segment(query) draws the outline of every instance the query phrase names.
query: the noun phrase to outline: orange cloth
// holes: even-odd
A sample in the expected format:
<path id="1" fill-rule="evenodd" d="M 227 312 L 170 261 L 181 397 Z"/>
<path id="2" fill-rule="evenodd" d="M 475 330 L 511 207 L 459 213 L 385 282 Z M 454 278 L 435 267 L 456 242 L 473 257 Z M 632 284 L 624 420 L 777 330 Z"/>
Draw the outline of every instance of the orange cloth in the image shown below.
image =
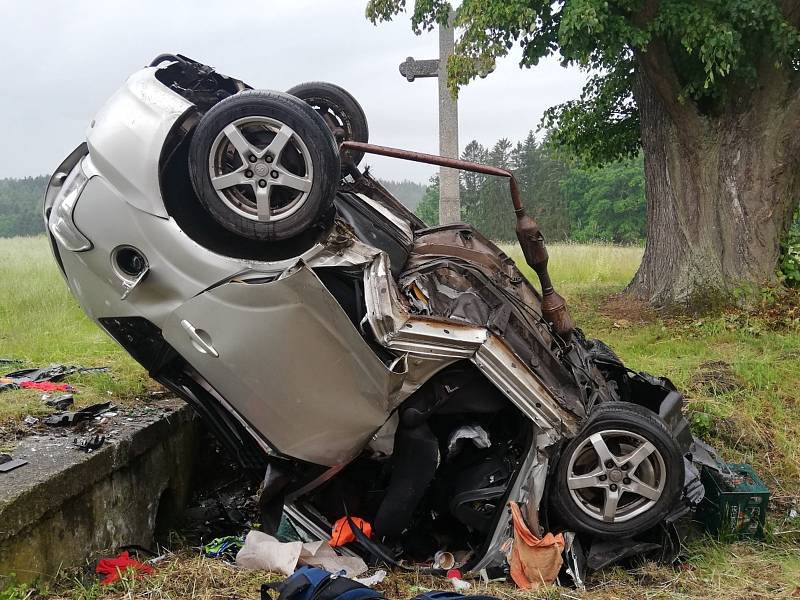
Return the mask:
<path id="1" fill-rule="evenodd" d="M 329 541 L 330 546 L 335 547 L 341 546 L 356 540 L 356 536 L 352 530 L 347 517 L 342 517 L 335 522 L 333 529 L 331 538 Z M 365 534 L 368 538 L 372 536 L 372 525 L 363 519 L 356 517 L 349 518 L 357 528 Z"/>
<path id="2" fill-rule="evenodd" d="M 510 562 L 511 577 L 521 589 L 536 589 L 544 585 L 552 584 L 556 579 L 563 562 L 562 555 L 565 546 L 565 542 L 562 534 L 554 535 L 548 532 L 544 537 L 540 539 L 530 531 L 524 520 L 518 504 L 514 502 L 510 502 L 514 532 L 514 539 Z"/>

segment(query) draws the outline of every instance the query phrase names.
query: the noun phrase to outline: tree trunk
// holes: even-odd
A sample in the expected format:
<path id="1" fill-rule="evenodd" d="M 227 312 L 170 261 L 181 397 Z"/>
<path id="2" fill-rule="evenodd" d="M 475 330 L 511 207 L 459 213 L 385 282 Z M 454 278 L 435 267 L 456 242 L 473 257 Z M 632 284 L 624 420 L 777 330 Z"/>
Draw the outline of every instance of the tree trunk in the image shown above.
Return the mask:
<path id="1" fill-rule="evenodd" d="M 701 114 L 691 102 L 678 103 L 676 83 L 641 60 L 634 92 L 640 116 L 642 142 L 644 151 L 648 223 L 646 248 L 640 267 L 627 291 L 658 306 L 675 304 L 701 306 L 734 300 L 741 293 L 775 282 L 780 240 L 787 229 L 800 197 L 800 171 L 798 167 L 800 124 L 796 115 L 798 102 L 789 79 L 776 75 L 714 116 Z"/>

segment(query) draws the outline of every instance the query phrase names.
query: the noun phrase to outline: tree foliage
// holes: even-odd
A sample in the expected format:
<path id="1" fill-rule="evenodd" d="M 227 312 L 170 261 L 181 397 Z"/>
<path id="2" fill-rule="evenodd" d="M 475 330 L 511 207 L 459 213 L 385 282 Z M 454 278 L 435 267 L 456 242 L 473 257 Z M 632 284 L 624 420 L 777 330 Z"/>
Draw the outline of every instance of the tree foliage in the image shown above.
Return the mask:
<path id="1" fill-rule="evenodd" d="M 613 163 L 603 167 L 583 166 L 557 158 L 548 142 L 538 143 L 531 130 L 524 140 L 515 144 L 506 139 L 501 139 L 488 149 L 476 141 L 469 142 L 461 155 L 462 159 L 510 169 L 515 173 L 526 208 L 538 221 L 548 240 L 602 241 L 618 243 L 639 243 L 644 239 L 646 226 L 643 164 L 640 156 Z M 462 170 L 461 177 L 461 219 L 473 225 L 490 238 L 503 241 L 515 240 L 515 223 L 507 180 Z M 415 213 L 430 226 L 438 224 L 439 181 L 434 177 Z"/>
<path id="2" fill-rule="evenodd" d="M 571 168 L 560 184 L 568 206 L 571 239 L 580 242 L 599 240 L 623 244 L 640 242 L 646 236 L 646 217 L 645 184 L 642 157 L 638 156 L 600 167 Z"/>
<path id="3" fill-rule="evenodd" d="M 437 226 L 439 223 L 439 184 L 437 175 L 430 178 L 430 183 L 425 192 L 422 199 L 416 208 L 416 213 L 428 226 Z"/>
<path id="4" fill-rule="evenodd" d="M 779 262 L 779 271 L 780 275 L 786 284 L 792 287 L 800 287 L 800 212 L 794 216 L 793 224 L 782 241 L 781 248 L 781 258 Z"/>
<path id="5" fill-rule="evenodd" d="M 34 235 L 45 231 L 41 212 L 41 204 L 48 176 L 0 179 L 0 237 Z"/>
<path id="6" fill-rule="evenodd" d="M 536 0 L 463 0 L 455 15 L 455 24 L 462 30 L 455 52 L 448 65 L 449 82 L 454 91 L 487 70 L 487 66 L 517 46 L 522 49 L 521 67 L 535 66 L 543 57 L 558 55 L 565 65 L 577 65 L 591 73 L 580 97 L 548 110 L 543 125 L 553 129 L 553 142 L 568 147 L 583 160 L 602 163 L 637 155 L 640 144 L 639 116 L 633 95 L 636 67 L 649 70 L 652 78 L 677 97 L 669 99 L 670 103 L 693 103 L 701 114 L 713 114 L 736 102 L 762 78 L 781 70 L 796 73 L 800 70 L 800 3 L 793 0 Z M 412 27 L 417 34 L 446 21 L 450 4 L 445 0 L 415 0 L 411 17 Z M 406 9 L 406 0 L 369 0 L 366 13 L 371 22 L 389 20 Z"/>

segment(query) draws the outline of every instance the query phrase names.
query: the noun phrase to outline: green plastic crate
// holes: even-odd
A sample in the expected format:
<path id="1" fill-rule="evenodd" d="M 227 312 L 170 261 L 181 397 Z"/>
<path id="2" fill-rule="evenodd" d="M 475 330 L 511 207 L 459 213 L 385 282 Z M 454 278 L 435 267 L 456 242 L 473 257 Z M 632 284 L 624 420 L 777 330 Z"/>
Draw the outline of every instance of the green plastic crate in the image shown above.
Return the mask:
<path id="1" fill-rule="evenodd" d="M 708 532 L 723 539 L 763 538 L 770 492 L 751 466 L 746 464 L 727 464 L 732 475 L 723 475 L 715 470 L 704 467 L 701 474 L 701 480 L 705 488 L 705 497 L 698 510 L 697 518 L 705 527 Z"/>

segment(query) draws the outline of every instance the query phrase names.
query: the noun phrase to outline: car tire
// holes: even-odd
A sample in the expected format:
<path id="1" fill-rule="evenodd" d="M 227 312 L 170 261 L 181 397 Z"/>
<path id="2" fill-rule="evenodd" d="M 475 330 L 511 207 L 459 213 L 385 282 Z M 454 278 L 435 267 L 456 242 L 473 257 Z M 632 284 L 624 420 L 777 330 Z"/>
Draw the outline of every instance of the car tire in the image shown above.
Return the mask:
<path id="1" fill-rule="evenodd" d="M 562 449 L 555 471 L 555 482 L 550 497 L 550 516 L 557 518 L 566 528 L 604 538 L 619 538 L 630 537 L 654 527 L 674 509 L 681 496 L 684 480 L 684 462 L 679 448 L 662 419 L 644 407 L 622 402 L 608 402 L 595 407 L 582 431 Z"/>
<path id="2" fill-rule="evenodd" d="M 316 226 L 324 226 L 332 213 L 331 208 L 339 181 L 340 165 L 337 146 L 324 120 L 307 104 L 290 95 L 275 91 L 249 90 L 235 94 L 216 104 L 202 117 L 193 134 L 189 151 L 189 171 L 193 187 L 201 204 L 218 224 L 244 238 L 262 241 L 278 241 L 290 239 Z"/>
<path id="3" fill-rule="evenodd" d="M 338 145 L 347 140 L 368 143 L 369 136 L 368 125 L 365 113 L 356 99 L 348 91 L 337 85 L 325 82 L 307 82 L 292 87 L 286 92 L 303 100 L 314 108 L 326 122 L 333 133 Z M 357 166 L 364 156 L 364 152 L 354 152 L 349 150 L 342 153 L 342 163 Z"/>

